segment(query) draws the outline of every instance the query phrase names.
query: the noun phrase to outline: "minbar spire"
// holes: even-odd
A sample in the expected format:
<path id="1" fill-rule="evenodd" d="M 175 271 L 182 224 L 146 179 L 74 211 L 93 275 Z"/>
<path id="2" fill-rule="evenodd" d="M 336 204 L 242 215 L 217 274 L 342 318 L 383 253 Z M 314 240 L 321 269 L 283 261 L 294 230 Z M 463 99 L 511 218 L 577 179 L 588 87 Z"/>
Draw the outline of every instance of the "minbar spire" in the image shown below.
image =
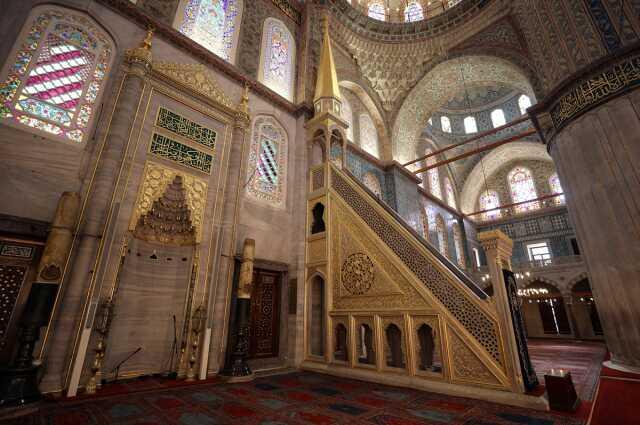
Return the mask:
<path id="1" fill-rule="evenodd" d="M 329 24 L 328 17 L 324 16 L 322 20 L 323 32 L 323 43 L 322 45 L 314 99 L 314 103 L 316 115 L 323 112 L 332 112 L 338 116 L 341 114 L 341 99 L 336 70 L 332 52 L 329 34 Z"/>

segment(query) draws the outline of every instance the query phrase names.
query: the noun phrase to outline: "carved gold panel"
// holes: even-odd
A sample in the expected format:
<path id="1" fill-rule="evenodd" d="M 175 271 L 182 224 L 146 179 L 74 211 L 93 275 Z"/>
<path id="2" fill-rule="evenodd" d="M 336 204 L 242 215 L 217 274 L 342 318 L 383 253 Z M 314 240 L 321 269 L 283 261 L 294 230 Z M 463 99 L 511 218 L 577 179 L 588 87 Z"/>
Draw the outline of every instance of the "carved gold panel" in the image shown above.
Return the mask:
<path id="1" fill-rule="evenodd" d="M 333 308 L 339 310 L 405 310 L 415 308 L 430 308 L 430 304 L 413 286 L 397 266 L 392 258 L 381 250 L 375 237 L 367 227 L 361 225 L 353 215 L 345 207 L 339 199 L 332 200 L 330 213 L 331 233 L 331 261 Z"/>
<path id="2" fill-rule="evenodd" d="M 139 218 L 150 210 L 153 205 L 153 202 L 162 196 L 168 184 L 172 182 L 176 175 L 180 175 L 183 180 L 183 186 L 185 189 L 186 201 L 191 213 L 191 221 L 196 231 L 196 241 L 201 243 L 202 233 L 202 228 L 207 196 L 207 182 L 204 180 L 182 171 L 175 170 L 147 160 L 144 170 L 132 216 L 130 222 L 129 229 L 133 231 Z"/>
<path id="3" fill-rule="evenodd" d="M 309 241 L 307 247 L 308 245 L 307 258 L 307 263 L 312 264 L 326 261 L 326 238 L 321 238 L 323 239 L 318 239 Z"/>
<path id="4" fill-rule="evenodd" d="M 500 381 L 462 339 L 458 334 L 451 326 L 447 326 L 447 337 L 449 345 L 449 361 L 451 369 L 451 379 L 453 383 L 468 384 L 483 384 L 487 386 L 498 387 L 503 387 Z"/>

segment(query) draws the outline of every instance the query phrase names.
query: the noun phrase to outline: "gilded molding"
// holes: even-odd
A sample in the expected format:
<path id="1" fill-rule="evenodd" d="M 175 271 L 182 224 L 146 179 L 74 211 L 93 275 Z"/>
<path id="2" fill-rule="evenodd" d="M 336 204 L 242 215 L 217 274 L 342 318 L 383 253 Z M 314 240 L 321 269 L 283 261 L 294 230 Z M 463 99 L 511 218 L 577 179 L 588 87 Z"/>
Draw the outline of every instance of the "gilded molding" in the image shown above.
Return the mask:
<path id="1" fill-rule="evenodd" d="M 636 54 L 636 56 L 625 58 L 617 63 L 585 79 L 578 81 L 558 98 L 550 109 L 550 113 L 554 128 L 558 131 L 590 108 L 608 100 L 640 85 L 640 54 Z"/>
<path id="2" fill-rule="evenodd" d="M 178 83 L 186 86 L 198 93 L 230 109 L 235 110 L 233 103 L 230 99 L 219 86 L 214 77 L 212 72 L 207 69 L 204 65 L 198 64 L 188 64 L 165 62 L 153 62 L 152 67 L 154 72 L 158 73 Z"/>
<path id="3" fill-rule="evenodd" d="M 130 221 L 129 230 L 134 231 L 139 218 L 150 211 L 154 201 L 161 197 L 167 187 L 178 174 L 183 178 L 183 184 L 186 194 L 186 201 L 191 213 L 191 220 L 196 232 L 196 242 L 200 244 L 202 236 L 202 228 L 208 187 L 206 181 L 187 173 L 169 168 L 153 162 L 146 162 L 142 180 L 132 216 Z"/>

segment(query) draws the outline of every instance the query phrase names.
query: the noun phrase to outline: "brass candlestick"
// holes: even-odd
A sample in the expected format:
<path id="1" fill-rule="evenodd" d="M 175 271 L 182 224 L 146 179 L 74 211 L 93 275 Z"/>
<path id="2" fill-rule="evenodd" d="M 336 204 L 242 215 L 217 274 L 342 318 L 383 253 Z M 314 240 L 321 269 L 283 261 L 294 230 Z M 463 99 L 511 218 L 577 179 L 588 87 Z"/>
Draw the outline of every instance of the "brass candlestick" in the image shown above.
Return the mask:
<path id="1" fill-rule="evenodd" d="M 189 366 L 187 374 L 187 381 L 194 381 L 196 374 L 194 368 L 197 361 L 199 338 L 200 332 L 205 322 L 206 318 L 206 312 L 202 305 L 196 309 L 193 315 L 192 320 L 192 332 L 191 353 L 189 359 Z"/>

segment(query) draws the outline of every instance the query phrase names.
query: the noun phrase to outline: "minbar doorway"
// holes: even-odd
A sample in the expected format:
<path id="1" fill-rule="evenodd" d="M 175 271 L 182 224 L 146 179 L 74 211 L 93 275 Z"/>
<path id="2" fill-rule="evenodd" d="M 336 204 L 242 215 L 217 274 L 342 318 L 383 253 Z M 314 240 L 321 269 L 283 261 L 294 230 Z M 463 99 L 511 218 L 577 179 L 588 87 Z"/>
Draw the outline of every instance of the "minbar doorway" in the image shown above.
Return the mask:
<path id="1" fill-rule="evenodd" d="M 256 359 L 278 357 L 279 353 L 279 339 L 280 293 L 283 274 L 284 273 L 256 268 L 254 270 L 253 289 L 251 299 L 249 355 L 249 359 Z"/>

